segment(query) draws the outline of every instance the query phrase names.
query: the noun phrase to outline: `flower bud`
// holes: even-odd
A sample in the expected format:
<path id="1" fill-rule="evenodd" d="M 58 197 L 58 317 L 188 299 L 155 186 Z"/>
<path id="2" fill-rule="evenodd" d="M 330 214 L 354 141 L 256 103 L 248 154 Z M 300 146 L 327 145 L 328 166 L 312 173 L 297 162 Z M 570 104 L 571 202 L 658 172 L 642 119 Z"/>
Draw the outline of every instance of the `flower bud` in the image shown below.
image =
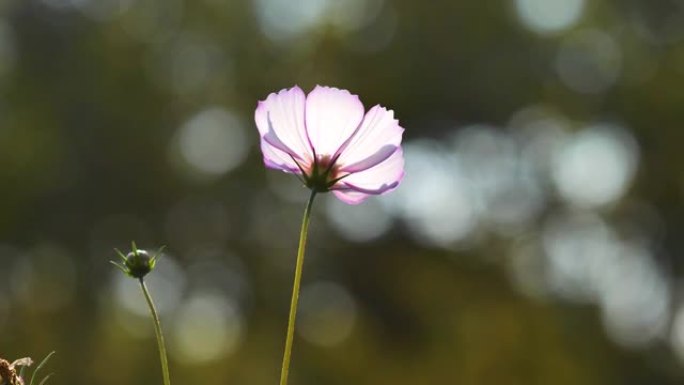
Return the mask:
<path id="1" fill-rule="evenodd" d="M 157 259 L 163 248 L 158 251 L 156 255 L 152 256 L 145 250 L 136 248 L 135 243 L 132 243 L 132 251 L 125 255 L 118 250 L 115 250 L 122 260 L 123 263 L 111 262 L 127 275 L 133 278 L 141 279 L 153 270 L 156 264 Z"/>
<path id="2" fill-rule="evenodd" d="M 147 251 L 139 249 L 127 253 L 125 260 L 124 265 L 128 271 L 129 275 L 135 278 L 142 278 L 146 275 L 153 270 L 156 260 L 152 257 L 151 257 Z"/>

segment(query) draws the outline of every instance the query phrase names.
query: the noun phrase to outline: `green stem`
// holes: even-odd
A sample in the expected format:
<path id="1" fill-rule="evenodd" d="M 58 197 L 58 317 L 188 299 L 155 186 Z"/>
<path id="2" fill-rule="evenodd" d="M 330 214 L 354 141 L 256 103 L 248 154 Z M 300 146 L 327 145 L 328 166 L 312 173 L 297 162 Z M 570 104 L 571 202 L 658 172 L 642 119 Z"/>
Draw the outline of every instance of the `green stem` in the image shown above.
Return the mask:
<path id="1" fill-rule="evenodd" d="M 161 329 L 161 323 L 157 311 L 147 288 L 142 278 L 139 278 L 140 285 L 148 305 L 154 321 L 154 328 L 157 340 L 160 357 L 164 385 L 170 385 L 170 380 L 168 362 L 164 340 Z"/>
<path id="2" fill-rule="evenodd" d="M 312 206 L 316 192 L 313 188 L 304 212 L 302 222 L 299 241 L 292 295 L 289 316 L 287 332 L 281 372 L 280 385 L 287 385 L 294 333 L 297 307 L 300 289 L 303 263 Z"/>

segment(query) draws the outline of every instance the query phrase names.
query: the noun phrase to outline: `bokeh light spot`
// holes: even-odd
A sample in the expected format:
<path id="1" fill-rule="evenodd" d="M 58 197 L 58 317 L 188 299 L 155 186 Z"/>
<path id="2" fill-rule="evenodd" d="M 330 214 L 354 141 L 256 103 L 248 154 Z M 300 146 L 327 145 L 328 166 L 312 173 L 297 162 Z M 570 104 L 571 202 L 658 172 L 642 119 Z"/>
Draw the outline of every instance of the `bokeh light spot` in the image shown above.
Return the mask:
<path id="1" fill-rule="evenodd" d="M 631 135 L 623 129 L 615 126 L 596 125 L 591 126 L 580 132 L 567 142 L 558 153 L 553 166 L 553 178 L 561 197 L 571 204 L 579 207 L 595 207 L 609 204 L 621 198 L 631 182 L 634 175 L 638 160 L 636 144 Z"/>
<path id="2" fill-rule="evenodd" d="M 76 286 L 76 268 L 70 253 L 59 246 L 51 244 L 40 244 L 27 252 L 16 264 L 11 274 L 9 275 L 13 293 L 20 304 L 32 310 L 51 312 L 59 309 L 69 304 L 74 298 Z"/>
<path id="3" fill-rule="evenodd" d="M 614 228 L 596 214 L 586 212 L 582 213 L 568 213 L 554 217 L 546 223 L 543 234 L 543 247 L 546 257 L 546 276 L 549 290 L 558 296 L 578 302 L 600 305 L 604 325 L 608 335 L 618 344 L 631 348 L 647 346 L 663 335 L 669 322 L 671 298 L 668 281 L 658 268 L 650 251 L 639 242 L 621 238 Z"/>
<path id="4" fill-rule="evenodd" d="M 388 231 L 392 223 L 392 219 L 387 212 L 382 204 L 375 199 L 371 199 L 358 206 L 351 206 L 343 203 L 337 199 L 326 199 L 326 213 L 329 221 L 340 234 L 351 241 L 360 242 L 366 242 L 378 238 Z"/>
<path id="5" fill-rule="evenodd" d="M 516 10 L 521 21 L 526 27 L 535 32 L 541 34 L 548 34 L 558 32 L 569 28 L 575 24 L 581 16 L 584 6 L 584 0 L 515 0 Z"/>
<path id="6" fill-rule="evenodd" d="M 684 307 L 680 304 L 677 310 L 673 321 L 672 322 L 670 340 L 671 338 L 671 344 L 675 353 L 682 362 L 684 362 Z"/>
<path id="7" fill-rule="evenodd" d="M 621 72 L 622 66 L 622 53 L 615 39 L 606 33 L 598 30 L 584 30 L 573 34 L 563 41 L 556 57 L 556 70 L 562 82 L 569 88 L 579 93 L 592 94 L 602 93 L 615 84 Z"/>
<path id="8" fill-rule="evenodd" d="M 610 268 L 610 264 L 614 259 L 616 248 L 615 234 L 612 229 L 597 215 L 590 213 L 566 213 L 558 214 L 547 221 L 544 226 L 542 236 L 542 244 L 547 260 L 546 274 L 550 290 L 558 296 L 578 302 L 592 303 L 596 300 L 599 290 L 597 278 L 602 274 L 603 269 Z"/>
<path id="9" fill-rule="evenodd" d="M 218 177 L 238 167 L 245 160 L 248 150 L 247 139 L 242 123 L 233 113 L 218 107 L 212 107 L 204 110 L 194 116 L 181 127 L 177 134 L 177 141 L 180 154 L 185 162 L 194 172 L 206 177 Z"/>
<path id="10" fill-rule="evenodd" d="M 214 293 L 203 293 L 197 292 L 184 302 L 175 318 L 172 331 L 171 352 L 174 358 L 186 364 L 201 364 L 219 359 L 233 352 L 237 347 L 241 339 L 244 327 L 244 322 L 241 314 L 235 303 L 225 296 Z"/>
<path id="11" fill-rule="evenodd" d="M 212 93 L 215 89 L 225 93 L 230 91 L 232 75 L 232 61 L 226 50 L 217 43 L 213 38 L 202 33 L 187 31 L 183 31 L 159 46 L 157 49 L 149 51 L 146 63 L 147 75 L 162 89 L 171 91 L 182 98 L 191 98 L 200 94 Z"/>
<path id="12" fill-rule="evenodd" d="M 318 282 L 304 286 L 300 298 L 300 308 L 298 316 L 297 329 L 304 339 L 314 344 L 324 346 L 333 346 L 342 342 L 351 334 L 356 318 L 356 304 L 350 293 L 344 288 L 338 284 L 330 282 Z"/>
<path id="13" fill-rule="evenodd" d="M 529 159 L 521 158 L 519 144 L 507 130 L 481 125 L 475 125 L 462 128 L 455 135 L 453 141 L 455 155 L 462 161 L 465 178 L 481 202 L 483 219 L 499 231 L 505 233 L 517 232 L 539 212 L 544 203 L 543 191 L 534 170 L 534 165 Z"/>
<path id="14" fill-rule="evenodd" d="M 400 188 L 383 199 L 390 211 L 401 217 L 411 229 L 411 235 L 419 242 L 442 247 L 452 247 L 468 238 L 476 230 L 479 220 L 480 204 L 476 199 L 463 171 L 463 165 L 455 155 L 447 152 L 445 148 L 432 141 L 424 140 L 407 143 L 404 148 L 406 175 Z"/>
<path id="15" fill-rule="evenodd" d="M 649 344 L 664 333 L 669 321 L 670 294 L 667 283 L 661 273 L 656 269 L 653 257 L 650 252 L 639 246 L 622 242 L 610 266 L 605 266 L 600 282 L 600 302 L 603 312 L 603 320 L 609 335 L 617 342 L 627 347 L 640 347 Z"/>
<path id="16" fill-rule="evenodd" d="M 294 7 L 291 1 L 285 0 L 255 0 L 253 2 L 258 20 L 262 31 L 268 38 L 276 42 L 292 39 L 311 30 L 323 19 L 329 4 L 329 0 L 307 0 L 299 1 Z"/>

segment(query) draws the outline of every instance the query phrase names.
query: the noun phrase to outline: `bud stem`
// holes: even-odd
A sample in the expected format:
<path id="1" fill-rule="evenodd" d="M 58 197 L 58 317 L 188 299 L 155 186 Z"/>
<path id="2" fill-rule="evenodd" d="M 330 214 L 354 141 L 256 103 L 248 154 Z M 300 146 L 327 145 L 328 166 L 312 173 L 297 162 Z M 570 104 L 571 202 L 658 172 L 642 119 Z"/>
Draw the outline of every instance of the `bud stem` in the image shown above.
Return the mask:
<path id="1" fill-rule="evenodd" d="M 297 307 L 299 295 L 303 264 L 309 224 L 310 220 L 312 205 L 316 194 L 316 190 L 312 188 L 311 193 L 303 215 L 299 241 L 292 295 L 289 316 L 287 332 L 281 372 L 280 385 L 287 385 L 292 348 Z"/>
<path id="2" fill-rule="evenodd" d="M 170 379 L 168 366 L 168 362 L 164 340 L 161 329 L 161 325 L 159 317 L 151 296 L 144 282 L 143 278 L 139 278 L 139 282 L 154 321 L 154 326 L 160 357 L 164 385 L 170 385 Z"/>

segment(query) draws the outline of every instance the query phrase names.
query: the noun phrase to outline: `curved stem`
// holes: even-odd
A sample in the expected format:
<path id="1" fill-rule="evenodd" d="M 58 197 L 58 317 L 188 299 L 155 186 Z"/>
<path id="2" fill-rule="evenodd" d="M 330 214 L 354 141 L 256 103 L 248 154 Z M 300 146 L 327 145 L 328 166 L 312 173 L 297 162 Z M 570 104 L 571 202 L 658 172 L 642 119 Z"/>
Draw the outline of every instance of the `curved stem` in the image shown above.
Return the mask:
<path id="1" fill-rule="evenodd" d="M 162 370 L 163 380 L 164 385 L 170 385 L 170 380 L 168 362 L 164 340 L 161 329 L 161 323 L 157 311 L 147 288 L 142 278 L 140 278 L 139 282 L 154 321 L 154 328 L 158 345 Z"/>
<path id="2" fill-rule="evenodd" d="M 296 314 L 299 295 L 305 249 L 312 206 L 316 192 L 313 188 L 304 212 L 302 222 L 299 241 L 292 295 L 289 316 L 286 340 L 281 372 L 280 385 L 287 385 L 289 370 L 293 342 Z"/>

